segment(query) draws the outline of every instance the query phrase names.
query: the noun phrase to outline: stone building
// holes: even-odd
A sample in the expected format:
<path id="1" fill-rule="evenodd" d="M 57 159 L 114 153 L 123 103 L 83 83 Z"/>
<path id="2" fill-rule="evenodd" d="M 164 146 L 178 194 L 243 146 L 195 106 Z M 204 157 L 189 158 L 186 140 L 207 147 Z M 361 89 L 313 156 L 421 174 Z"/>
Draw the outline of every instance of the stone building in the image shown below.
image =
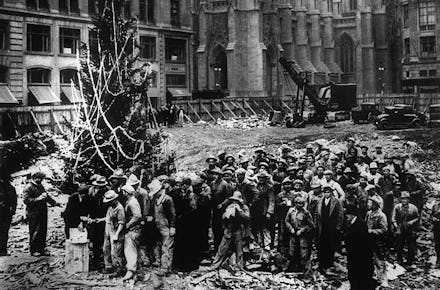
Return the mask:
<path id="1" fill-rule="evenodd" d="M 287 87 L 282 70 L 277 60 L 282 56 L 296 61 L 304 71 L 312 72 L 312 84 L 323 85 L 332 82 L 357 83 L 357 93 L 372 93 L 390 90 L 389 55 L 386 33 L 386 8 L 381 0 L 194 0 L 195 28 L 197 33 L 194 56 L 195 78 L 194 87 L 199 90 L 222 89 L 231 96 L 243 97 L 256 96 L 271 96 L 287 94 Z"/>
<path id="2" fill-rule="evenodd" d="M 399 0 L 400 8 L 400 12 L 402 19 L 402 44 L 403 50 L 402 61 L 402 91 L 406 93 L 440 93 L 440 7 L 440 1 L 436 0 Z"/>
<path id="3" fill-rule="evenodd" d="M 13 102 L 12 98 L 25 105 L 68 104 L 75 101 L 69 89 L 70 80 L 75 76 L 77 67 L 76 53 L 81 42 L 92 43 L 95 36 L 90 32 L 92 15 L 96 13 L 98 0 L 0 0 L 0 103 Z M 126 0 L 125 15 L 138 18 L 138 41 L 140 45 L 140 61 L 151 61 L 158 72 L 157 77 L 153 82 L 149 92 L 154 104 L 164 104 L 167 88 L 173 95 L 188 95 L 192 88 L 192 56 L 191 52 L 192 20 L 189 0 Z"/>

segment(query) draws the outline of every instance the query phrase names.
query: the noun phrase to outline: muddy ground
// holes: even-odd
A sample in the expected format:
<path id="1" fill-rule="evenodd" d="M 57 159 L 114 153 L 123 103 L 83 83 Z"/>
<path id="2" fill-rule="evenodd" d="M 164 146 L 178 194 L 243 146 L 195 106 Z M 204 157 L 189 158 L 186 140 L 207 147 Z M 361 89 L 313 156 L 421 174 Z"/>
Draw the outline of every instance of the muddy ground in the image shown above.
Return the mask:
<path id="1" fill-rule="evenodd" d="M 439 145 L 440 129 L 399 130 L 383 132 L 376 130 L 372 125 L 354 125 L 349 122 L 338 123 L 335 128 L 326 129 L 321 126 L 310 126 L 299 129 L 292 129 L 276 127 L 269 127 L 246 129 L 231 129 L 209 124 L 194 124 L 179 128 L 164 129 L 169 135 L 168 149 L 176 151 L 178 170 L 199 170 L 205 166 L 204 160 L 208 154 L 217 154 L 221 149 L 235 154 L 244 149 L 250 153 L 257 147 L 264 146 L 270 151 L 275 151 L 280 144 L 287 143 L 296 148 L 304 147 L 307 142 L 319 139 L 332 140 L 331 145 L 335 147 L 342 146 L 345 139 L 350 136 L 372 147 L 377 144 L 382 144 L 386 152 L 409 152 L 416 157 L 420 175 L 431 188 L 427 202 L 427 212 L 431 205 L 440 181 L 439 166 Z M 198 285 L 192 284 L 193 278 L 202 275 L 201 270 L 190 273 L 175 273 L 163 280 L 159 279 L 149 269 L 141 272 L 149 274 L 138 276 L 141 281 L 126 283 L 122 283 L 120 279 L 110 279 L 97 272 L 69 275 L 64 270 L 64 226 L 60 216 L 61 208 L 49 208 L 48 248 L 53 254 L 49 257 L 30 257 L 28 253 L 28 230 L 26 222 L 22 221 L 25 208 L 19 198 L 19 206 L 14 220 L 15 224 L 10 231 L 9 246 L 11 257 L 0 257 L 0 289 L 153 289 L 163 283 L 163 289 L 254 289 L 259 285 L 264 289 L 323 289 L 328 285 L 339 286 L 346 290 L 347 285 L 344 272 L 334 279 L 328 279 L 315 275 L 315 281 L 306 281 L 306 285 L 290 276 L 275 276 L 260 274 L 255 277 L 244 275 L 242 279 L 234 280 L 224 273 L 207 279 Z M 418 241 L 419 251 L 419 260 L 417 269 L 410 269 L 397 279 L 391 282 L 391 289 L 440 289 L 440 272 L 430 269 L 435 261 L 429 222 L 425 213 L 423 228 Z M 61 203 L 66 202 L 68 196 L 60 195 L 56 197 Z M 54 155 L 46 160 L 49 165 L 58 156 Z M 19 180 L 15 182 L 20 190 L 23 185 Z M 409 148 L 404 145 L 408 140 L 413 142 Z M 45 160 L 39 160 L 44 164 Z"/>

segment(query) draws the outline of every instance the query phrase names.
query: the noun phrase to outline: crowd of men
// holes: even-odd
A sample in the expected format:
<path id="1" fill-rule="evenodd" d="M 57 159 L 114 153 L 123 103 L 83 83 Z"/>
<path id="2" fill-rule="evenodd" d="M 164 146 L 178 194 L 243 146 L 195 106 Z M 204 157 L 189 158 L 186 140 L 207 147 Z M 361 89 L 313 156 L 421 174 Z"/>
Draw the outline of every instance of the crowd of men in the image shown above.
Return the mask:
<path id="1" fill-rule="evenodd" d="M 312 251 L 316 250 L 318 270 L 325 275 L 332 274 L 338 256 L 342 257 L 342 243 L 346 248 L 348 276 L 352 289 L 374 289 L 377 282 L 383 286 L 387 285 L 386 260 L 392 259 L 409 266 L 415 265 L 417 249 L 416 242 L 426 195 L 425 187 L 416 177 L 415 164 L 408 155 L 385 154 L 380 146 L 373 149 L 357 144 L 353 138 L 349 138 L 344 149 L 331 150 L 322 142 L 310 144 L 304 149 L 293 149 L 285 144 L 273 155 L 260 148 L 252 152 L 241 152 L 236 156 L 224 152 L 206 158 L 206 167 L 195 176 L 159 176 L 147 182 L 148 186 L 142 186 L 144 177 L 139 168 L 124 172 L 118 168 L 110 177 L 95 175 L 78 185 L 78 191 L 70 196 L 63 214 L 68 239 L 70 228 L 87 228 L 92 248 L 92 265 L 115 277 L 124 275 L 123 279 L 131 279 L 142 265 L 157 267 L 166 275 L 173 269 L 188 271 L 197 269 L 203 259 L 213 257 L 210 269 L 215 270 L 226 264 L 232 269 L 243 270 L 249 250 L 275 250 L 289 261 L 281 270 L 300 272 L 307 276 L 312 272 Z M 30 254 L 45 255 L 45 238 L 47 227 L 47 204 L 58 205 L 41 187 L 42 173 L 35 173 L 23 192 L 29 218 Z M 431 212 L 437 258 L 440 256 L 440 203 L 436 202 Z M 435 266 L 440 268 L 440 258 Z"/>

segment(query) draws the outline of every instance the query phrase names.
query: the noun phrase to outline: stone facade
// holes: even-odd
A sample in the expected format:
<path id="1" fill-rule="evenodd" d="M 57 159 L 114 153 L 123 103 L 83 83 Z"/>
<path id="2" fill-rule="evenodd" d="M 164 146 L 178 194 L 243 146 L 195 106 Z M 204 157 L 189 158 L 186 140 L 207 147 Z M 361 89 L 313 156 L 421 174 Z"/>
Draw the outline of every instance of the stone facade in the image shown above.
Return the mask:
<path id="1" fill-rule="evenodd" d="M 292 93 L 292 89 L 288 86 L 278 60 L 282 56 L 295 60 L 305 71 L 312 73 L 312 84 L 324 85 L 330 82 L 357 83 L 358 93 L 370 93 L 389 90 L 389 55 L 386 34 L 386 9 L 381 0 L 195 0 L 193 5 L 196 28 L 195 79 L 194 87 L 199 90 L 210 90 L 221 89 L 236 97 L 265 96 L 277 96 Z"/>
<path id="2" fill-rule="evenodd" d="M 60 97 L 62 93 L 63 71 L 77 70 L 76 50 L 79 42 L 89 43 L 91 23 L 91 16 L 96 10 L 98 0 L 31 0 L 1 0 L 0 8 L 0 85 L 7 86 L 19 102 L 25 105 L 31 105 L 32 95 L 29 90 L 30 82 L 36 82 L 28 79 L 29 71 L 36 69 L 48 71 L 48 79 L 44 79 L 40 85 L 49 86 L 56 96 Z M 150 61 L 158 73 L 149 91 L 153 104 L 158 105 L 165 105 L 167 89 L 173 94 L 189 95 L 192 89 L 192 37 L 193 33 L 190 0 L 132 0 L 126 1 L 125 14 L 138 18 L 138 41 L 147 40 L 143 47 L 146 51 L 141 54 L 140 62 Z M 33 42 L 29 33 L 32 26 L 47 27 L 49 32 L 47 43 Z M 69 49 L 70 41 L 66 39 L 66 50 L 60 47 L 65 44 L 61 40 L 61 31 L 76 32 L 73 46 Z M 31 44 L 36 47 L 30 49 Z"/>
<path id="3" fill-rule="evenodd" d="M 415 1 L 399 0 L 400 14 L 402 17 L 401 27 L 402 33 L 402 91 L 406 93 L 440 93 L 440 2 L 436 0 Z"/>

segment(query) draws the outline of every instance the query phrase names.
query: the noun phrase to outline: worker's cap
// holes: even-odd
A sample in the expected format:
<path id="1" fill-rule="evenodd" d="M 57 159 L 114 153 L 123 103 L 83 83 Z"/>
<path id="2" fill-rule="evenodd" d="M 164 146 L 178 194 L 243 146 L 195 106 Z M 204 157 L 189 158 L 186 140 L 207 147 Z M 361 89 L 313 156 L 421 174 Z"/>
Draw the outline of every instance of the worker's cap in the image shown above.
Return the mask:
<path id="1" fill-rule="evenodd" d="M 232 158 L 233 160 L 234 161 L 235 161 L 235 157 L 231 154 L 227 154 L 225 157 L 226 161 L 228 158 Z"/>
<path id="2" fill-rule="evenodd" d="M 306 145 L 306 149 L 313 149 L 313 145 L 309 143 Z"/>
<path id="3" fill-rule="evenodd" d="M 224 150 L 220 150 L 217 155 L 219 157 L 220 157 L 227 154 L 226 153 Z"/>
<path id="4" fill-rule="evenodd" d="M 321 168 L 321 169 L 325 170 L 325 167 L 323 165 L 319 165 L 315 168 L 317 169 Z"/>
<path id="5" fill-rule="evenodd" d="M 135 174 L 131 174 L 128 179 L 126 183 L 126 184 L 131 186 L 135 186 L 141 183 L 140 182 L 140 181 Z"/>
<path id="6" fill-rule="evenodd" d="M 385 164 L 385 160 L 383 159 L 378 159 L 377 162 L 379 164 Z"/>
<path id="7" fill-rule="evenodd" d="M 106 186 L 108 183 L 105 177 L 103 176 L 99 176 L 97 179 L 92 182 L 92 185 L 97 186 Z"/>
<path id="8" fill-rule="evenodd" d="M 299 196 L 294 199 L 295 204 L 300 204 L 304 205 L 306 201 L 304 201 L 306 200 L 302 197 Z"/>
<path id="9" fill-rule="evenodd" d="M 324 185 L 322 188 L 323 192 L 332 192 L 333 191 L 332 187 L 328 185 Z"/>
<path id="10" fill-rule="evenodd" d="M 324 175 L 333 175 L 333 174 L 332 170 L 327 169 L 327 170 L 324 171 Z"/>
<path id="11" fill-rule="evenodd" d="M 280 148 L 281 152 L 291 152 L 292 150 L 287 144 L 283 144 Z"/>
<path id="12" fill-rule="evenodd" d="M 222 174 L 222 170 L 220 168 L 216 167 L 212 169 L 209 171 L 211 174 L 216 174 L 220 175 Z"/>
<path id="13" fill-rule="evenodd" d="M 386 166 L 382 168 L 382 171 L 387 171 L 391 172 L 391 167 L 390 166 Z"/>
<path id="14" fill-rule="evenodd" d="M 135 193 L 135 189 L 130 185 L 127 185 L 127 184 L 123 186 L 122 187 L 121 189 L 129 194 L 133 194 Z"/>
<path id="15" fill-rule="evenodd" d="M 306 159 L 301 158 L 301 159 L 298 160 L 298 164 L 305 164 L 306 163 Z"/>
<path id="16" fill-rule="evenodd" d="M 243 203 L 243 199 L 242 195 L 240 191 L 235 191 L 231 197 L 228 199 L 235 201 L 239 201 L 237 202 Z"/>
<path id="17" fill-rule="evenodd" d="M 311 185 L 311 189 L 314 189 L 321 188 L 321 183 L 317 182 L 312 182 Z"/>
<path id="18" fill-rule="evenodd" d="M 382 146 L 380 145 L 376 145 L 376 147 L 374 148 L 378 149 L 382 149 Z"/>
<path id="19" fill-rule="evenodd" d="M 361 148 L 369 149 L 370 148 L 366 145 L 361 145 Z"/>
<path id="20" fill-rule="evenodd" d="M 257 178 L 270 178 L 270 174 L 265 171 L 262 171 L 257 174 Z"/>
<path id="21" fill-rule="evenodd" d="M 209 161 L 217 162 L 217 158 L 215 156 L 211 155 L 206 158 L 206 162 L 211 162 Z"/>
<path id="22" fill-rule="evenodd" d="M 90 182 L 92 182 L 98 179 L 100 176 L 99 174 L 93 174 L 89 179 Z"/>
<path id="23" fill-rule="evenodd" d="M 407 191 L 402 191 L 401 194 L 401 198 L 400 196 L 401 199 L 405 198 L 409 199 L 410 197 L 410 193 Z"/>
<path id="24" fill-rule="evenodd" d="M 283 185 L 286 184 L 292 184 L 292 180 L 289 178 L 287 177 L 283 179 L 282 183 Z"/>
<path id="25" fill-rule="evenodd" d="M 365 191 L 368 192 L 372 191 L 376 192 L 376 187 L 373 185 L 370 184 L 365 187 Z"/>
<path id="26" fill-rule="evenodd" d="M 268 163 L 263 161 L 264 162 L 261 162 L 259 163 L 259 167 L 266 166 L 264 167 L 269 167 L 269 164 Z"/>
<path id="27" fill-rule="evenodd" d="M 246 174 L 247 170 L 246 172 L 246 169 L 242 168 L 240 168 L 236 170 L 235 173 L 236 175 L 245 174 Z"/>
<path id="28" fill-rule="evenodd" d="M 344 173 L 352 173 L 352 171 L 350 167 L 346 167 L 343 172 Z"/>
<path id="29" fill-rule="evenodd" d="M 157 177 L 157 181 L 158 180 L 161 182 L 163 182 L 169 178 L 167 175 L 161 175 Z"/>
<path id="30" fill-rule="evenodd" d="M 322 156 L 330 155 L 330 151 L 328 150 L 323 150 L 321 153 Z"/>
<path id="31" fill-rule="evenodd" d="M 372 169 L 378 169 L 378 166 L 376 162 L 371 162 L 369 168 Z"/>
<path id="32" fill-rule="evenodd" d="M 294 185 L 299 184 L 302 186 L 304 184 L 302 180 L 298 179 L 295 179 L 293 183 Z"/>
<path id="33" fill-rule="evenodd" d="M 287 162 L 283 159 L 278 159 L 277 162 L 278 164 L 282 164 L 287 166 Z"/>
<path id="34" fill-rule="evenodd" d="M 241 164 L 248 163 L 250 161 L 248 157 L 243 157 L 240 161 L 239 163 Z"/>
<path id="35" fill-rule="evenodd" d="M 353 142 L 354 144 L 355 140 L 353 137 L 349 137 L 347 140 L 347 142 Z"/>
<path id="36" fill-rule="evenodd" d="M 255 151 L 255 153 L 266 153 L 266 151 L 262 148 L 257 148 Z"/>
<path id="37" fill-rule="evenodd" d="M 160 191 L 162 187 L 162 185 L 160 181 L 156 179 L 154 179 L 149 185 L 148 183 L 149 194 L 152 195 L 153 195 Z"/>
<path id="38" fill-rule="evenodd" d="M 379 199 L 381 198 L 377 195 L 374 195 L 368 198 L 377 205 L 379 205 L 383 202 Z"/>

